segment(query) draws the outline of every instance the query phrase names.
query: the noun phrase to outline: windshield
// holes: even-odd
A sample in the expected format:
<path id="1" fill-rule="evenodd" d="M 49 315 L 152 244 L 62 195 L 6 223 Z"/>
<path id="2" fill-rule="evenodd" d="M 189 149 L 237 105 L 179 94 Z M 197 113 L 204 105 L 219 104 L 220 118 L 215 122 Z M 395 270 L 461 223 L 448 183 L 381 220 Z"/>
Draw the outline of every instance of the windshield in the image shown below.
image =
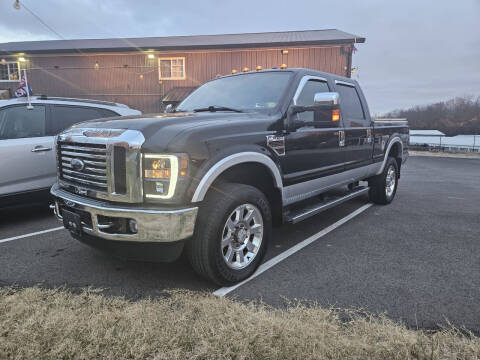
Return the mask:
<path id="1" fill-rule="evenodd" d="M 236 109 L 241 111 L 248 110 L 270 109 L 277 106 L 287 86 L 292 73 L 290 72 L 265 72 L 261 73 L 252 73 L 222 78 L 208 82 L 197 89 L 178 106 L 178 111 L 193 111 L 197 109 L 207 108 L 212 106 L 217 107 Z"/>

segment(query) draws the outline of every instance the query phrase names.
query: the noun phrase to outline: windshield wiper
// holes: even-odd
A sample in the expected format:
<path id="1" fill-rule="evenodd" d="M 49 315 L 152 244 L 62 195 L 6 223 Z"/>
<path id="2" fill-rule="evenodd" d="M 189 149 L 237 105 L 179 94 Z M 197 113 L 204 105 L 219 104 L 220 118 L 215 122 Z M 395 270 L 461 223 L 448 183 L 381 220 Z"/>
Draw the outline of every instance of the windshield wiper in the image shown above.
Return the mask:
<path id="1" fill-rule="evenodd" d="M 209 111 L 210 112 L 223 111 L 227 111 L 240 112 L 238 113 L 244 112 L 241 110 L 232 108 L 221 106 L 212 105 L 204 108 L 199 108 L 192 110 L 195 112 L 205 112 Z"/>

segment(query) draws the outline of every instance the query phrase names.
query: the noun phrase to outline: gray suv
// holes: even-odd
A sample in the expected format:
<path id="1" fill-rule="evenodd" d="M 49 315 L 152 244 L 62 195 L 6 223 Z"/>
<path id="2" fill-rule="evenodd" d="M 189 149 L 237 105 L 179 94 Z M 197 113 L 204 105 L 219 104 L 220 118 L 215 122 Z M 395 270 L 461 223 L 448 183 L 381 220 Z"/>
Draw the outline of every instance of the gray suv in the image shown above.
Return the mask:
<path id="1" fill-rule="evenodd" d="M 83 121 L 100 118 L 133 115 L 140 115 L 140 111 L 131 109 L 126 105 L 110 102 L 90 100 L 39 96 L 31 97 L 32 109 L 27 109 L 27 102 L 25 98 L 6 100 L 0 100 L 0 207 L 6 207 L 15 206 L 26 201 L 30 203 L 41 202 L 45 200 L 50 188 L 56 180 L 56 166 L 54 146 L 54 136 L 72 125 Z"/>

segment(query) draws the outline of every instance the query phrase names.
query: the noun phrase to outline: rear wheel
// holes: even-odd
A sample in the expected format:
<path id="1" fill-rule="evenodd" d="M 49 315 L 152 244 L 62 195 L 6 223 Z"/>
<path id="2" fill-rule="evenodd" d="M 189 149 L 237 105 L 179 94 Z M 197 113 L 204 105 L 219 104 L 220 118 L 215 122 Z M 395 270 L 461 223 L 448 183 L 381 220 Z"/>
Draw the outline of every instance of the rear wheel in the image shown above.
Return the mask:
<path id="1" fill-rule="evenodd" d="M 381 174 L 376 176 L 369 180 L 370 191 L 369 193 L 371 201 L 378 204 L 389 204 L 394 198 L 397 190 L 398 184 L 398 165 L 396 159 L 392 157 L 389 157 Z"/>
<path id="2" fill-rule="evenodd" d="M 266 251 L 271 234 L 272 219 L 269 203 L 263 193 L 256 188 L 248 185 L 232 183 L 225 183 L 214 187 L 208 193 L 199 211 L 194 235 L 186 245 L 186 252 L 191 265 L 199 274 L 220 285 L 229 285 L 240 281 L 251 275 L 259 265 Z"/>

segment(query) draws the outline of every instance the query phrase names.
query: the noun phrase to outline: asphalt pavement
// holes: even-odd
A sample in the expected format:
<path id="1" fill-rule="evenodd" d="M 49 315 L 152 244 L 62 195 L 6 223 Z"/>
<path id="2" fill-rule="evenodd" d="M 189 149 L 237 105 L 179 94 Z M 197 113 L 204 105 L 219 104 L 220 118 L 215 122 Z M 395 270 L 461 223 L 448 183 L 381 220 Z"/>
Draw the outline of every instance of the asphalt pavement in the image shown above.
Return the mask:
<path id="1" fill-rule="evenodd" d="M 480 334 L 480 159 L 411 157 L 403 170 L 396 198 L 389 206 L 373 206 L 226 295 L 241 300 L 260 299 L 274 306 L 284 306 L 288 300 L 298 299 L 312 301 L 324 306 L 358 308 L 377 313 L 384 313 L 413 327 L 432 328 L 450 322 Z M 72 239 L 66 230 L 61 230 L 20 238 L 15 237 L 61 226 L 48 209 L 42 207 L 0 212 L 0 285 L 63 287 L 74 290 L 86 287 L 100 288 L 106 295 L 122 295 L 132 299 L 164 295 L 167 290 L 179 288 L 212 292 L 217 289 L 214 285 L 198 277 L 183 258 L 171 264 L 159 264 L 122 261 L 90 248 Z M 295 225 L 285 225 L 274 230 L 272 243 L 264 261 L 268 261 L 347 216 L 367 203 L 368 197 L 360 197 Z M 1 240 L 13 237 L 17 239 L 5 242 Z"/>

